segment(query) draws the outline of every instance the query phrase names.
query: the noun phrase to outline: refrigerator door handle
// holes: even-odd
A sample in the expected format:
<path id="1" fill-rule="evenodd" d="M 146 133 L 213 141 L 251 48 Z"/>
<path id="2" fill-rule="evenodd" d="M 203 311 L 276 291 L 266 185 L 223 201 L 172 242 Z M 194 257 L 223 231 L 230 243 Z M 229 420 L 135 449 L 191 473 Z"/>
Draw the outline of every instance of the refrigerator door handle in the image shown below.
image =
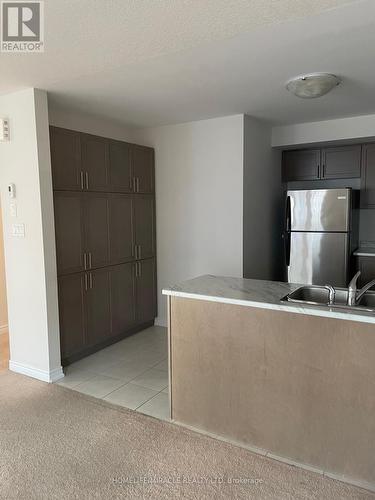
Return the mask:
<path id="1" fill-rule="evenodd" d="M 286 231 L 284 236 L 285 256 L 285 263 L 286 267 L 289 267 L 290 265 L 290 261 L 291 241 L 291 233 L 288 231 Z"/>
<path id="2" fill-rule="evenodd" d="M 285 217 L 285 230 L 286 232 L 290 232 L 291 230 L 291 201 L 290 196 L 287 196 L 286 200 Z"/>

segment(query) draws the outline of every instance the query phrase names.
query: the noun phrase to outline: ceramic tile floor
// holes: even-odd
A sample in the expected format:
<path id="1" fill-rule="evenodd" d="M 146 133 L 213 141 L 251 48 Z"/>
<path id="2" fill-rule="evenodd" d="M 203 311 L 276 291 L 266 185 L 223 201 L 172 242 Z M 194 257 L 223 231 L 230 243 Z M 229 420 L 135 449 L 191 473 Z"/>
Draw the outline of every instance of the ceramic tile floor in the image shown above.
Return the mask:
<path id="1" fill-rule="evenodd" d="M 67 367 L 64 379 L 60 380 L 57 384 L 88 395 L 165 420 L 169 420 L 169 409 L 167 329 L 160 327 L 154 326 L 108 347 Z"/>

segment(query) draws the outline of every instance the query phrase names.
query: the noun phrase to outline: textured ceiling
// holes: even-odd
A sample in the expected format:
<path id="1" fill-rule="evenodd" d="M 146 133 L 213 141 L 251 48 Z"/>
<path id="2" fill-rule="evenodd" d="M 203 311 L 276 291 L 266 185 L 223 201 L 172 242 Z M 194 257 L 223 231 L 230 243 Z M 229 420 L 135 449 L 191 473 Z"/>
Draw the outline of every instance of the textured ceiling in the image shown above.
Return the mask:
<path id="1" fill-rule="evenodd" d="M 0 54 L 0 94 L 32 86 L 48 89 L 52 106 L 77 109 L 135 126 L 145 126 L 192 120 L 234 113 L 250 113 L 263 118 L 282 123 L 368 112 L 374 110 L 373 93 L 374 74 L 372 55 L 366 48 L 374 46 L 375 1 L 371 0 L 137 0 L 130 1 L 117 0 L 48 0 L 45 4 L 45 25 L 46 37 L 44 54 Z M 320 70 L 335 71 L 343 76 L 346 84 L 318 102 L 298 101 L 286 93 L 283 86 L 286 79 L 296 74 Z"/>

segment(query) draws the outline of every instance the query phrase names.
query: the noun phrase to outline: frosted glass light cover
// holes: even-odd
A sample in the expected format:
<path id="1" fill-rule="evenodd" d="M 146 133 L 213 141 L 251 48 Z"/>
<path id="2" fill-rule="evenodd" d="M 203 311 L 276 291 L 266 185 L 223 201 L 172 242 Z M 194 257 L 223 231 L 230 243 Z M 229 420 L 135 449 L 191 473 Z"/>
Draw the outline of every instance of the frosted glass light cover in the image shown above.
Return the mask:
<path id="1" fill-rule="evenodd" d="M 312 73 L 314 74 L 303 75 L 292 79 L 287 82 L 286 88 L 295 95 L 302 98 L 316 98 L 325 95 L 335 87 L 340 84 L 340 79 L 336 75 L 323 73 Z"/>

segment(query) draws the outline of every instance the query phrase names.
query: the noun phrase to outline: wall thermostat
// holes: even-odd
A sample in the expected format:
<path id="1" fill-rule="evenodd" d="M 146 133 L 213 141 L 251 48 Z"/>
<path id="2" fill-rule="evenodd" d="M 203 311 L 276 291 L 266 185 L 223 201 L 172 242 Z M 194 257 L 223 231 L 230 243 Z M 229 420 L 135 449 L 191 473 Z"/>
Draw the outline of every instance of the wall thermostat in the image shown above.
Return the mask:
<path id="1" fill-rule="evenodd" d="M 14 199 L 16 196 L 16 188 L 15 184 L 12 183 L 8 185 L 8 193 L 10 198 Z"/>

